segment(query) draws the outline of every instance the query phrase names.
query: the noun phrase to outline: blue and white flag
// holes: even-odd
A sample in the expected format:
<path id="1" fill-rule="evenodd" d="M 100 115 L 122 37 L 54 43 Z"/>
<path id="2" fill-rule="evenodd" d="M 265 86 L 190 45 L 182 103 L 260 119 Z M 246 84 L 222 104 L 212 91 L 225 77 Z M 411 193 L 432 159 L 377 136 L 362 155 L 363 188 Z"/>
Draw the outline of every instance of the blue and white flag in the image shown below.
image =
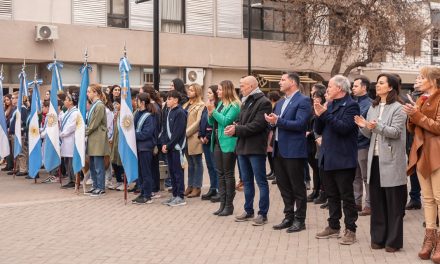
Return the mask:
<path id="1" fill-rule="evenodd" d="M 83 65 L 80 70 L 82 76 L 81 81 L 79 99 L 78 104 L 78 108 L 80 112 L 80 115 L 77 115 L 75 135 L 75 143 L 73 157 L 73 169 L 74 173 L 78 173 L 85 165 L 85 128 L 87 96 L 87 91 L 89 84 L 89 72 L 91 69 L 91 65 Z"/>
<path id="2" fill-rule="evenodd" d="M 49 172 L 53 170 L 59 166 L 61 162 L 60 151 L 59 127 L 58 118 L 58 99 L 57 95 L 59 90 L 62 90 L 62 85 L 61 80 L 60 71 L 63 66 L 62 63 L 55 61 L 47 66 L 52 73 L 50 103 L 49 110 L 46 116 L 47 121 L 44 152 L 44 163 L 45 169 Z"/>
<path id="3" fill-rule="evenodd" d="M 130 183 L 134 181 L 138 178 L 138 168 L 137 153 L 135 133 L 134 124 L 134 120 L 132 110 L 131 94 L 128 74 L 131 69 L 131 67 L 125 56 L 120 60 L 119 69 L 121 76 L 121 100 L 120 117 L 118 122 L 119 136 L 118 148 L 120 156 L 127 178 L 127 182 Z"/>
<path id="4" fill-rule="evenodd" d="M 43 83 L 42 79 L 37 79 L 33 81 L 28 83 L 28 87 L 34 85 L 33 89 L 32 96 L 35 96 L 37 99 L 37 112 L 41 113 L 41 99 L 38 85 L 41 85 Z"/>
<path id="5" fill-rule="evenodd" d="M 22 127 L 22 121 L 21 112 L 23 101 L 23 96 L 26 92 L 28 89 L 26 79 L 26 74 L 24 70 L 22 70 L 19 75 L 20 85 L 19 87 L 18 102 L 14 117 L 13 117 L 15 121 L 14 148 L 14 158 L 16 158 L 22 151 L 22 135 L 21 131 Z"/>
<path id="6" fill-rule="evenodd" d="M 31 178 L 35 178 L 38 173 L 40 168 L 41 168 L 42 162 L 41 140 L 40 135 L 38 115 L 38 103 L 39 99 L 37 95 L 36 97 L 35 91 L 38 90 L 38 82 L 34 82 L 34 87 L 31 106 L 31 111 L 28 131 L 29 145 L 29 163 L 28 173 Z"/>
<path id="7" fill-rule="evenodd" d="M 2 84 L 3 80 L 3 76 L 0 76 L 0 158 L 4 158 L 10 155 L 10 150 L 8 137 L 6 120 L 5 113 L 3 105 L 3 88 Z"/>

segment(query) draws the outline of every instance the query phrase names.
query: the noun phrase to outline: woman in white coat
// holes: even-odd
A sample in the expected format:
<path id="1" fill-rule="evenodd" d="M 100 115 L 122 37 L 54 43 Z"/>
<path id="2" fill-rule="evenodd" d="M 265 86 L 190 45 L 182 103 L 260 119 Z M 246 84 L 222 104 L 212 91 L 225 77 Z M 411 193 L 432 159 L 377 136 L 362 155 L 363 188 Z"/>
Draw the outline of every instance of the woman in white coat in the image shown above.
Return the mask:
<path id="1" fill-rule="evenodd" d="M 61 187 L 65 189 L 70 188 L 75 188 L 75 179 L 72 165 L 74 148 L 75 134 L 77 115 L 80 114 L 77 108 L 78 96 L 75 92 L 70 94 L 66 94 L 66 97 L 64 101 L 64 106 L 67 110 L 62 117 L 62 120 L 60 120 L 60 134 L 59 134 L 61 141 L 61 156 L 64 161 L 66 172 L 66 176 L 68 176 L 69 182 Z"/>

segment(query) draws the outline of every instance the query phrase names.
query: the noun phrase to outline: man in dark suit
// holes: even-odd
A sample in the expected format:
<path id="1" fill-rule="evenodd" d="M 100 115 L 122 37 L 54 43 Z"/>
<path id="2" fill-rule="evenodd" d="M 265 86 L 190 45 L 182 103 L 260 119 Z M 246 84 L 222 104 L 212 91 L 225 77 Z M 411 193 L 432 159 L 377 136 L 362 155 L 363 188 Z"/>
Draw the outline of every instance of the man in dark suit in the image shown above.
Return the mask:
<path id="1" fill-rule="evenodd" d="M 280 230 L 288 227 L 287 232 L 298 232 L 305 229 L 305 223 L 307 202 L 305 181 L 304 183 L 306 159 L 308 155 L 306 135 L 307 127 L 311 114 L 311 106 L 309 97 L 302 95 L 298 87 L 300 80 L 298 74 L 294 73 L 283 74 L 279 83 L 281 92 L 285 92 L 285 98 L 279 101 L 276 105 L 273 113 L 265 116 L 266 121 L 274 128 L 274 167 L 276 172 L 277 182 L 284 204 L 284 209 L 285 219 L 279 224 L 272 227 L 276 230 Z M 295 213 L 295 203 L 298 208 Z"/>
<path id="2" fill-rule="evenodd" d="M 350 245 L 356 242 L 356 221 L 358 217 L 354 198 L 353 183 L 355 176 L 357 164 L 358 144 L 357 145 L 358 128 L 354 121 L 354 116 L 359 115 L 360 111 L 359 105 L 349 95 L 351 85 L 349 80 L 345 76 L 337 75 L 330 79 L 327 90 L 328 99 L 331 103 L 322 105 L 318 102 L 314 102 L 314 110 L 317 117 L 315 124 L 315 132 L 322 135 L 322 142 L 320 156 L 320 166 L 323 170 L 323 182 L 328 196 L 329 212 L 328 226 L 323 231 L 316 234 L 316 238 L 340 238 L 340 225 L 339 221 L 342 216 L 341 207 L 341 199 L 343 203 L 344 219 L 346 229 L 343 238 L 338 242 L 345 245 Z"/>

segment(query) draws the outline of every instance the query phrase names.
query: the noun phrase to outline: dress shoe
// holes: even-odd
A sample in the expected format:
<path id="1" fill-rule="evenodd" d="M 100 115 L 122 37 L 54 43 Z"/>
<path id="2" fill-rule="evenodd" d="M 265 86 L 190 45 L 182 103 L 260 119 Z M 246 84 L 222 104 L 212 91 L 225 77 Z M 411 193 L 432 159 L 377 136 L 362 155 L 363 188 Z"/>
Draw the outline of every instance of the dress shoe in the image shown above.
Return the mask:
<path id="1" fill-rule="evenodd" d="M 356 205 L 355 207 L 358 212 L 362 212 L 362 205 Z"/>
<path id="2" fill-rule="evenodd" d="M 313 200 L 314 204 L 322 204 L 326 202 L 327 201 L 327 197 L 325 192 L 324 191 L 320 191 L 318 197 Z"/>
<path id="3" fill-rule="evenodd" d="M 220 201 L 220 195 L 217 193 L 216 195 L 211 197 L 210 201 L 213 203 L 221 202 Z"/>
<path id="4" fill-rule="evenodd" d="M 297 220 L 295 220 L 292 224 L 292 226 L 287 229 L 286 232 L 289 233 L 298 232 L 306 229 L 305 223 Z"/>
<path id="5" fill-rule="evenodd" d="M 385 247 L 382 245 L 371 242 L 371 249 L 378 250 L 378 249 L 382 249 Z"/>
<path id="6" fill-rule="evenodd" d="M 389 246 L 385 247 L 385 251 L 389 253 L 393 253 L 400 250 L 399 248 L 387 247 Z"/>
<path id="7" fill-rule="evenodd" d="M 312 193 L 307 196 L 307 202 L 313 202 L 313 200 L 319 196 L 319 191 L 317 190 L 313 190 Z"/>
<path id="8" fill-rule="evenodd" d="M 223 211 L 225 207 L 225 203 L 224 202 L 220 204 L 220 208 L 212 214 L 217 215 L 218 215 Z"/>
<path id="9" fill-rule="evenodd" d="M 326 203 L 321 204 L 320 207 L 322 209 L 327 209 L 329 207 L 328 202 L 324 202 Z"/>
<path id="10" fill-rule="evenodd" d="M 6 173 L 8 174 L 6 175 L 12 175 L 16 172 L 12 171 L 10 171 Z"/>
<path id="11" fill-rule="evenodd" d="M 218 216 L 228 216 L 233 214 L 234 209 L 233 205 L 232 207 L 230 206 L 226 206 L 223 211 L 218 214 Z"/>
<path id="12" fill-rule="evenodd" d="M 29 174 L 26 172 L 19 172 L 15 175 L 18 176 L 26 176 Z"/>
<path id="13" fill-rule="evenodd" d="M 281 223 L 273 226 L 273 229 L 276 230 L 280 230 L 288 228 L 292 226 L 293 221 L 288 219 L 283 219 Z"/>
<path id="14" fill-rule="evenodd" d="M 417 201 L 415 201 L 411 199 L 407 205 L 406 205 L 405 209 L 408 210 L 417 210 L 421 209 L 421 202 Z"/>
<path id="15" fill-rule="evenodd" d="M 1 171 L 9 171 L 13 170 L 13 168 L 7 167 L 3 168 L 2 167 Z"/>
<path id="16" fill-rule="evenodd" d="M 213 196 L 217 194 L 217 190 L 215 189 L 210 189 L 207 193 L 202 195 L 201 198 L 203 200 L 210 200 L 212 196 Z"/>
<path id="17" fill-rule="evenodd" d="M 194 187 L 188 186 L 184 192 L 184 196 L 187 196 L 192 192 L 193 188 Z"/>
<path id="18" fill-rule="evenodd" d="M 359 216 L 366 216 L 371 215 L 371 208 L 369 207 L 364 207 L 364 208 L 360 213 L 359 211 Z"/>

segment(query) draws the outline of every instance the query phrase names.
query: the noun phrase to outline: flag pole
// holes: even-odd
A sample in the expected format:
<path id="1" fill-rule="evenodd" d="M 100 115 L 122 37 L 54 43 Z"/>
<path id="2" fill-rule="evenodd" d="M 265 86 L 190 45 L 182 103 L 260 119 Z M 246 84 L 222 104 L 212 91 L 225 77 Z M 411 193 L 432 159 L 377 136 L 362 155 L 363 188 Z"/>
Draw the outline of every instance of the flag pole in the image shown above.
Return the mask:
<path id="1" fill-rule="evenodd" d="M 14 163 L 13 178 L 15 181 L 17 170 L 17 164 L 18 154 L 17 157 L 14 158 Z M 22 70 L 24 73 L 26 65 L 26 60 L 25 57 L 22 65 Z M 17 111 L 21 111 L 21 109 L 17 109 Z M 14 121 L 17 122 L 17 120 Z M 20 92 L 19 95 L 20 97 Z M 20 121 L 21 123 L 21 120 Z M 15 145 L 15 142 L 14 143 Z"/>
<path id="2" fill-rule="evenodd" d="M 124 175 L 124 196 L 125 206 L 127 203 L 127 195 L 128 197 L 127 188 L 127 180 L 125 172 Z"/>

